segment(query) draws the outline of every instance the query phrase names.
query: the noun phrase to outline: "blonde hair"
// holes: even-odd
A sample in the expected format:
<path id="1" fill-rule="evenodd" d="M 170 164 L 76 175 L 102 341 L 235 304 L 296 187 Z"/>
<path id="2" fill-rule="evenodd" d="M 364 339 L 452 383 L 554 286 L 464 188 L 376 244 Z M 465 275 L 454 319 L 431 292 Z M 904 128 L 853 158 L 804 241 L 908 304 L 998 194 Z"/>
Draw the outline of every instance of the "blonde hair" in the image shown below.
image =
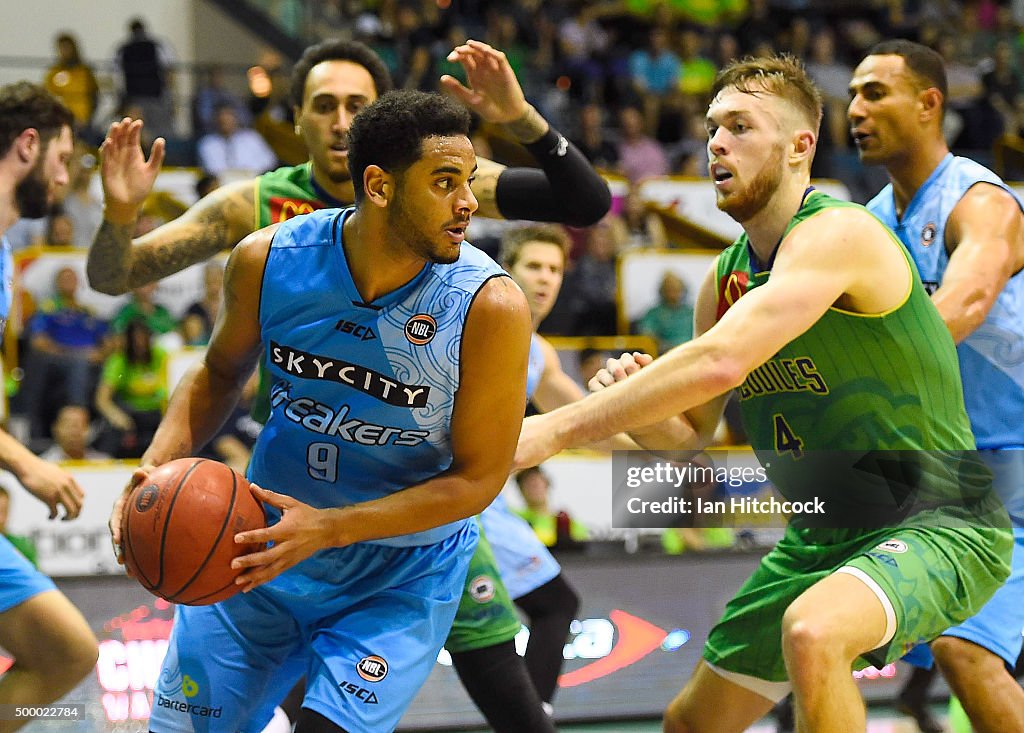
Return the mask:
<path id="1" fill-rule="evenodd" d="M 817 136 L 823 114 L 822 95 L 808 75 L 801 61 L 788 53 L 764 57 L 746 57 L 730 64 L 718 73 L 711 91 L 712 99 L 725 89 L 733 88 L 740 92 L 756 96 L 765 93 L 785 99 L 795 106 L 804 116 Z"/>

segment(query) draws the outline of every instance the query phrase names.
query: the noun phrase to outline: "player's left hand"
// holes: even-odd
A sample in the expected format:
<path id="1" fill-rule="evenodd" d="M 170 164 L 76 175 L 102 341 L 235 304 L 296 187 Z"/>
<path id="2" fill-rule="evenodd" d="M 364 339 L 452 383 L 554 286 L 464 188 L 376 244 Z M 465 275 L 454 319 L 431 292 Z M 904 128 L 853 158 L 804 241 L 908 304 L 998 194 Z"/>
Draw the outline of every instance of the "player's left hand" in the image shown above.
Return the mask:
<path id="1" fill-rule="evenodd" d="M 461 63 L 467 74 L 468 88 L 452 76 L 444 74 L 439 81 L 445 90 L 487 121 L 498 124 L 513 122 L 523 117 L 529 108 L 521 87 L 504 53 L 483 42 L 470 39 L 466 43 L 455 48 L 447 57 L 448 61 Z"/>
<path id="2" fill-rule="evenodd" d="M 292 497 L 264 489 L 252 484 L 252 493 L 258 500 L 282 510 L 281 520 L 272 526 L 238 533 L 234 539 L 237 544 L 256 544 L 273 543 L 271 547 L 236 558 L 232 562 L 232 568 L 245 570 L 236 580 L 245 593 L 271 580 L 321 549 L 330 545 L 330 526 L 324 511 L 305 504 Z"/>
<path id="3" fill-rule="evenodd" d="M 538 465 L 560 451 L 549 424 L 549 415 L 541 414 L 526 418 L 523 422 L 513 464 L 513 470 L 519 470 Z"/>

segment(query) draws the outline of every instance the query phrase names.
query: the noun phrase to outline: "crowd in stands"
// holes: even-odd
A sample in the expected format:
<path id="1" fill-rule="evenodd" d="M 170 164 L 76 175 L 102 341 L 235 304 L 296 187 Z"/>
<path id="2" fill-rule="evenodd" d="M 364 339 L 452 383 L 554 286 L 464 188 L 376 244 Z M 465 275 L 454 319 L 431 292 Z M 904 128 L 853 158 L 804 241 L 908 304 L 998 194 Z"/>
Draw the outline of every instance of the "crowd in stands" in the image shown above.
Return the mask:
<path id="1" fill-rule="evenodd" d="M 462 68 L 445 60 L 449 50 L 468 37 L 479 38 L 506 52 L 528 98 L 554 126 L 566 133 L 596 167 L 621 182 L 625 191 L 604 221 L 586 230 L 571 232 L 574 244 L 561 295 L 540 332 L 566 336 L 607 336 L 620 332 L 617 261 L 625 251 L 687 244 L 668 235 L 662 216 L 639 193 L 639 185 L 654 176 L 706 176 L 704 113 L 715 72 L 732 58 L 785 50 L 803 59 L 826 100 L 816 176 L 840 178 L 859 202 L 881 187 L 881 173 L 862 170 L 851 144 L 846 117 L 847 86 L 853 67 L 872 44 L 887 37 L 908 37 L 934 46 L 946 60 L 950 81 L 947 137 L 981 161 L 991 160 L 993 145 L 1024 134 L 1024 1 L 868 0 L 861 2 L 738 0 L 683 2 L 548 0 L 489 1 L 383 0 L 373 4 L 325 0 L 307 4 L 296 2 L 262 3 L 289 30 L 309 43 L 327 37 L 352 37 L 366 42 L 382 56 L 400 87 L 434 90 L 440 74 L 462 75 Z M 113 114 L 101 115 L 101 83 L 73 33 L 62 32 L 55 37 L 55 60 L 41 80 L 72 109 L 82 142 L 62 208 L 46 220 L 22 222 L 8 233 L 15 250 L 88 247 L 102 219 L 95 146 L 110 120 L 125 115 L 145 119 L 144 147 L 158 134 L 171 137 L 171 163 L 196 167 L 196 197 L 206 195 L 223 180 L 305 160 L 287 105 L 289 64 L 276 52 L 260 51 L 246 75 L 218 66 L 198 68 L 190 108 L 191 135 L 174 129 L 178 65 L 173 49 L 142 19 L 134 19 L 115 57 L 104 64 L 114 69 L 119 94 Z M 205 295 L 178 318 L 153 300 L 153 287 L 138 289 L 110 320 L 100 319 L 77 299 L 83 285 L 72 267 L 57 271 L 50 296 L 28 306 L 17 354 L 24 378 L 9 389 L 12 410 L 25 416 L 33 445 L 58 458 L 137 457 L 154 431 L 167 400 L 167 347 L 205 345 L 220 303 L 221 265 L 212 263 L 205 273 Z M 693 284 L 666 270 L 648 312 L 630 325 L 631 332 L 652 337 L 661 352 L 692 337 Z M 241 408 L 210 447 L 211 455 L 243 468 L 258 428 Z M 544 537 L 571 544 L 582 539 L 572 524 L 541 502 L 533 507 L 529 485 L 523 489 L 531 522 Z M 523 153 L 484 124 L 473 134 L 478 153 L 504 162 L 524 163 Z M 147 202 L 138 235 L 179 214 L 185 203 L 166 196 Z M 715 546 L 725 540 L 680 530 L 666 539 L 667 551 Z M 504 224 L 481 222 L 469 231 L 471 241 L 494 253 Z M 603 364 L 606 352 L 580 353 L 580 383 Z M 735 420 L 728 421 L 725 440 L 743 442 Z M 548 483 L 540 470 L 519 482 Z"/>

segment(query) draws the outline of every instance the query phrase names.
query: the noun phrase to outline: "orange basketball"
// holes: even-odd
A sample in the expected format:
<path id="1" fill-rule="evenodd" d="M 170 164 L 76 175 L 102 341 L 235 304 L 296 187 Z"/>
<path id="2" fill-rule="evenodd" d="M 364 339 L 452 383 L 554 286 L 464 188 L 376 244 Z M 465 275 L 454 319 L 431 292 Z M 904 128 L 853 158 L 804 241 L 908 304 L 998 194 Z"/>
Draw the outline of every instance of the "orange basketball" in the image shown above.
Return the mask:
<path id="1" fill-rule="evenodd" d="M 171 602 L 187 605 L 207 605 L 226 599 L 241 589 L 233 582 L 240 572 L 229 566 L 235 557 L 258 551 L 264 546 L 257 544 L 240 545 L 234 542 L 235 533 L 267 526 L 263 505 L 253 497 L 247 480 L 226 465 L 215 461 L 191 457 L 171 461 L 157 468 L 129 494 L 122 517 L 121 538 L 125 565 L 147 590 Z"/>

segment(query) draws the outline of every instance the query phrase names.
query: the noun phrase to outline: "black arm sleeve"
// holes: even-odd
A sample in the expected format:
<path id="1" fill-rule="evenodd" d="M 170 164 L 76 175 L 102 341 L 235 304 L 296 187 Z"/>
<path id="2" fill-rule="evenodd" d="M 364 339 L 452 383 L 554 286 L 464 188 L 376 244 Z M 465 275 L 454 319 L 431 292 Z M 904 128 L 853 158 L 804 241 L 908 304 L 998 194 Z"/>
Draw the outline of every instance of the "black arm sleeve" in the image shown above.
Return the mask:
<path id="1" fill-rule="evenodd" d="M 498 210 L 505 218 L 562 223 L 583 228 L 597 223 L 610 209 L 611 197 L 607 184 L 577 148 L 553 128 L 549 128 L 548 132 L 537 141 L 525 146 L 540 163 L 541 169 L 519 167 L 503 169 L 497 180 L 495 197 Z"/>

